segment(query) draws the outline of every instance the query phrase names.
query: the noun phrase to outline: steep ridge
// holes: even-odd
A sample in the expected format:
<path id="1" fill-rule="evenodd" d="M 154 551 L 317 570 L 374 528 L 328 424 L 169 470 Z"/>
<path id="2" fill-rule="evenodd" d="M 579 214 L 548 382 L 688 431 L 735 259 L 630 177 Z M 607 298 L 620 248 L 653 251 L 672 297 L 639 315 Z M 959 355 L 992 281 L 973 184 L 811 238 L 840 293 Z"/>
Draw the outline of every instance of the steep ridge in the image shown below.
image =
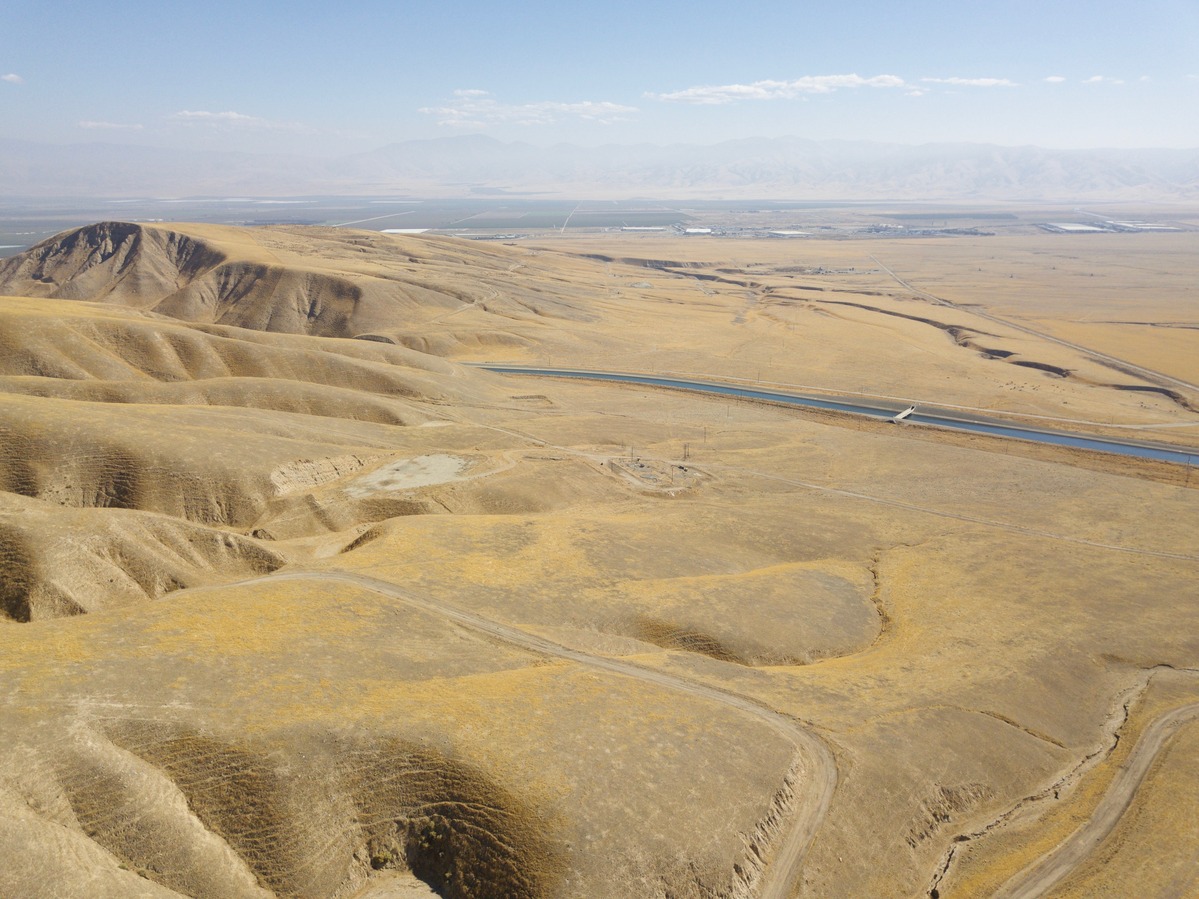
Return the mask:
<path id="1" fill-rule="evenodd" d="M 53 378 L 70 381 L 151 382 L 203 381 L 227 378 L 280 379 L 324 386 L 438 400 L 465 399 L 457 391 L 469 391 L 470 380 L 457 377 L 461 370 L 429 355 L 373 341 L 315 340 L 284 335 L 261 335 L 245 329 L 181 324 L 159 316 L 95 305 L 7 297 L 0 305 L 0 376 Z"/>
<path id="2" fill-rule="evenodd" d="M 0 588 L 0 616 L 23 622 L 88 612 L 159 598 L 173 590 L 277 570 L 287 561 L 284 555 L 259 541 L 237 534 L 187 523 L 161 515 L 124 510 L 70 509 L 8 493 L 0 493 L 0 567 L 5 572 Z"/>
<path id="3" fill-rule="evenodd" d="M 72 230 L 38 244 L 25 253 L 7 260 L 0 267 L 0 283 L 15 288 L 11 292 L 26 296 L 71 299 L 95 299 L 143 308 L 152 306 L 152 298 L 171 294 L 187 283 L 214 269 L 224 261 L 225 253 L 212 243 L 198 240 L 178 232 L 119 222 L 104 222 Z"/>
<path id="4" fill-rule="evenodd" d="M 257 330 L 350 337 L 350 321 L 364 291 L 350 280 L 315 271 L 301 271 L 274 264 L 243 259 L 209 239 L 196 239 L 178 231 L 118 222 L 104 222 L 58 235 L 0 266 L 0 290 L 28 296 L 105 301 L 155 311 L 182 320 L 233 325 Z"/>
<path id="5" fill-rule="evenodd" d="M 196 580 L 195 572 L 211 567 L 242 574 L 269 570 L 283 563 L 270 551 L 259 552 L 244 536 L 208 532 L 205 528 L 232 528 L 245 534 L 283 496 L 303 506 L 308 495 L 278 473 L 296 470 L 347 472 L 404 449 L 408 429 L 441 418 L 444 405 L 494 403 L 500 395 L 487 376 L 393 344 L 259 333 L 235 328 L 190 325 L 141 311 L 63 300 L 9 298 L 0 302 L 0 509 L 0 517 L 25 524 L 6 528 L 0 549 L 14 575 L 4 602 L 8 617 L 20 619 L 81 611 L 137 596 L 152 597 Z M 106 519 L 50 514 L 62 510 L 136 509 L 168 518 L 114 525 Z M 116 558 L 114 578 L 93 584 L 51 585 L 37 571 L 107 572 Z M 62 536 L 78 533 L 81 544 L 49 550 L 22 535 L 39 529 Z M 375 515 L 398 514 L 393 505 L 375 503 Z M 161 572 L 149 580 L 133 570 Z M 130 548 L 145 542 L 147 553 Z"/>
<path id="6" fill-rule="evenodd" d="M 391 488 L 351 492 L 342 489 L 366 468 L 419 454 L 421 448 L 452 433 L 418 428 L 444 421 L 447 406 L 493 405 L 505 398 L 488 373 L 463 368 L 389 341 L 320 338 L 176 321 L 153 312 L 96 302 L 11 297 L 0 300 L 0 563 L 6 577 L 0 593 L 0 616 L 17 622 L 59 617 L 155 599 L 180 588 L 272 571 L 287 561 L 286 550 L 265 542 L 350 531 L 337 547 L 357 536 L 355 529 L 393 517 L 451 511 L 529 509 L 508 494 L 538 496 L 537 508 L 611 489 L 606 479 L 581 472 L 565 490 L 516 488 L 483 483 L 443 496 L 419 496 Z"/>
<path id="7" fill-rule="evenodd" d="M 103 733 L 80 734 L 59 766 L 59 782 L 80 825 L 97 843 L 160 883 L 185 895 L 256 895 L 250 872 L 276 896 L 330 896 L 362 877 L 366 861 L 375 869 L 410 869 L 445 896 L 475 897 L 481 888 L 510 897 L 542 897 L 560 864 L 537 831 L 531 810 L 480 771 L 421 745 L 391 738 L 352 742 L 315 735 L 306 740 L 307 757 L 280 759 L 278 747 L 237 746 L 191 729 L 124 721 Z M 245 801 L 244 809 L 230 802 L 228 790 L 240 791 Z M 187 803 L 164 803 L 160 794 L 173 791 Z"/>
<path id="8" fill-rule="evenodd" d="M 34 856 L 58 857 L 46 870 L 22 880 L 19 872 L 0 872 L 6 895 L 47 895 L 70 884 L 65 858 L 85 859 L 95 881 L 112 881 L 118 870 L 135 872 L 145 879 L 117 895 L 242 897 L 248 899 L 349 896 L 376 872 L 411 872 L 447 897 L 497 896 L 544 897 L 561 875 L 560 850 L 540 834 L 535 810 L 476 766 L 414 741 L 384 735 L 350 738 L 321 732 L 289 734 L 287 740 L 233 740 L 180 724 L 134 719 L 74 727 L 51 753 L 49 763 L 35 763 L 18 784 L 0 782 L 0 809 L 24 811 L 23 830 L 43 829 Z M 103 848 L 106 860 L 85 857 L 91 847 Z M 86 895 L 107 895 L 95 883 Z"/>
<path id="9" fill-rule="evenodd" d="M 422 238 L 420 242 L 331 228 L 308 228 L 300 232 L 286 228 L 238 229 L 215 226 L 155 226 L 115 222 L 104 222 L 62 233 L 0 264 L 0 294 L 96 301 L 150 311 L 184 321 L 224 325 L 260 331 L 330 337 L 372 336 L 378 340 L 449 353 L 458 342 L 525 346 L 527 340 L 508 332 L 512 320 L 533 321 L 546 317 L 581 319 L 590 317 L 583 306 L 512 280 L 513 257 L 494 248 L 480 249 L 444 238 Z M 469 307 L 477 307 L 491 323 L 448 335 L 437 327 L 432 338 L 420 325 Z M 463 265 L 471 266 L 470 280 L 461 278 Z"/>

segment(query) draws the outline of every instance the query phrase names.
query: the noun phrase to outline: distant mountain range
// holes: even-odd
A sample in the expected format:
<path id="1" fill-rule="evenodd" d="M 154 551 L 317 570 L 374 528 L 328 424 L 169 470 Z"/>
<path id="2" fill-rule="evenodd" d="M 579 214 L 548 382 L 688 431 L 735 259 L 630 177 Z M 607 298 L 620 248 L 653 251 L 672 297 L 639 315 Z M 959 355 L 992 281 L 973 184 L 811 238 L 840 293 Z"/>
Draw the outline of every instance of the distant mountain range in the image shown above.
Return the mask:
<path id="1" fill-rule="evenodd" d="M 99 143 L 59 145 L 0 140 L 0 196 L 56 197 L 362 195 L 463 196 L 467 195 L 540 194 L 580 198 L 767 199 L 1149 201 L 1199 200 L 1199 149 L 1119 149 L 1063 150 L 971 144 L 908 145 L 847 141 L 818 141 L 795 138 L 746 139 L 707 145 L 612 145 L 588 148 L 565 144 L 543 147 L 473 135 L 395 143 L 371 152 L 330 158 L 148 148 Z"/>

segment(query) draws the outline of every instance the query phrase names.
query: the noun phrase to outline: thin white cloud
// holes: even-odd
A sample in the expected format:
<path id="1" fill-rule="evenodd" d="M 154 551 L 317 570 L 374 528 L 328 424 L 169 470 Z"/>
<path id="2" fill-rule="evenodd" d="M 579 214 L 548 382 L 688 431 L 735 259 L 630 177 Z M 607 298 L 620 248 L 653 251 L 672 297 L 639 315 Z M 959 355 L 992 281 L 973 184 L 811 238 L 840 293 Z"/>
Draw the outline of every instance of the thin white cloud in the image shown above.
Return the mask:
<path id="1" fill-rule="evenodd" d="M 975 78 L 952 77 L 942 78 L 927 77 L 920 80 L 924 82 L 956 86 L 973 87 L 1015 87 L 1019 84 L 1006 78 L 993 78 L 989 77 Z"/>
<path id="2" fill-rule="evenodd" d="M 1063 83 L 1068 80 L 1063 76 L 1053 75 L 1045 78 L 1044 81 L 1048 83 L 1055 84 Z"/>
<path id="3" fill-rule="evenodd" d="M 638 108 L 605 101 L 581 101 L 573 102 L 541 101 L 522 104 L 506 104 L 496 100 L 486 91 L 471 89 L 455 91 L 453 100 L 442 106 L 420 108 L 418 112 L 435 117 L 439 125 L 462 128 L 480 128 L 492 124 L 544 125 L 566 119 L 577 119 L 607 124 L 625 120 L 639 111 Z"/>
<path id="4" fill-rule="evenodd" d="M 719 105 L 749 100 L 793 99 L 809 95 L 829 94 L 841 89 L 850 89 L 863 87 L 884 88 L 902 88 L 908 86 L 904 80 L 897 76 L 886 74 L 866 78 L 855 74 L 805 76 L 790 81 L 763 80 L 745 84 L 710 85 L 696 86 L 677 91 L 661 93 L 646 93 L 647 97 L 662 101 L 688 103 L 698 105 Z"/>
<path id="5" fill-rule="evenodd" d="M 16 73 L 8 73 L 0 76 L 0 81 L 1 81 L 13 84 L 24 84 L 24 78 Z"/>
<path id="6" fill-rule="evenodd" d="M 78 123 L 78 127 L 88 130 L 131 130 L 138 131 L 143 130 L 143 125 L 135 123 L 127 124 L 93 120 L 83 120 Z"/>
<path id="7" fill-rule="evenodd" d="M 232 111 L 217 112 L 197 110 L 182 110 L 168 116 L 169 121 L 185 125 L 200 125 L 222 129 L 301 131 L 306 130 L 304 126 L 298 123 L 269 120 Z"/>
<path id="8" fill-rule="evenodd" d="M 1119 85 L 1125 82 L 1121 79 L 1100 75 L 1095 75 L 1084 80 L 1083 83 L 1090 84 L 1100 84 L 1104 83 L 1109 84 L 1115 84 Z"/>
<path id="9" fill-rule="evenodd" d="M 182 110 L 171 115 L 170 118 L 175 121 L 190 122 L 196 122 L 247 123 L 256 121 L 255 117 L 250 116 L 231 111 L 219 112 Z"/>

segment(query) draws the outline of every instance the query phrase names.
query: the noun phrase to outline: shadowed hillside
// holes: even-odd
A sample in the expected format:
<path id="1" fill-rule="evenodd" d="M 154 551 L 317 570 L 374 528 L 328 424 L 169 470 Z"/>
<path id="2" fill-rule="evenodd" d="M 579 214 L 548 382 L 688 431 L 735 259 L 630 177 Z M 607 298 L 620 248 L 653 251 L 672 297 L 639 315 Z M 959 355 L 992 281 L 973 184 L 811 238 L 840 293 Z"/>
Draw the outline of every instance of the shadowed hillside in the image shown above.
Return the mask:
<path id="1" fill-rule="evenodd" d="M 566 299 L 511 283 L 510 272 L 516 266 L 515 255 L 450 239 L 395 240 L 383 235 L 328 229 L 240 229 L 216 226 L 186 226 L 186 232 L 165 227 L 106 222 L 66 232 L 0 264 L 0 294 L 97 301 L 153 312 L 189 322 L 220 324 L 270 332 L 346 338 L 364 336 L 427 347 L 429 339 L 419 337 L 420 326 L 476 304 L 491 316 L 494 329 L 476 329 L 463 339 L 476 343 L 521 346 L 528 340 L 511 332 L 511 322 L 543 317 L 576 320 L 590 316 Z M 454 346 L 454 328 L 437 328 L 440 344 Z M 470 278 L 460 277 L 468 265 Z"/>

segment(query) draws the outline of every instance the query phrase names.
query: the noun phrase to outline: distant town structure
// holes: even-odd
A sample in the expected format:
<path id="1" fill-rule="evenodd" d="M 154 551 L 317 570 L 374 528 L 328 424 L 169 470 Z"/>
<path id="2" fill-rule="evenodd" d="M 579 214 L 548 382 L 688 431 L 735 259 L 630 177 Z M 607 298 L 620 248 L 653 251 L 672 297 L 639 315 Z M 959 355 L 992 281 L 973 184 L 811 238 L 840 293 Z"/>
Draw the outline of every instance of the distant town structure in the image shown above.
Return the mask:
<path id="1" fill-rule="evenodd" d="M 1163 224 L 1139 221 L 1122 221 L 1107 220 L 1096 222 L 1053 222 L 1039 223 L 1038 227 L 1045 231 L 1052 233 L 1111 233 L 1116 232 L 1129 233 L 1152 232 L 1176 232 L 1182 230 L 1175 226 Z"/>

